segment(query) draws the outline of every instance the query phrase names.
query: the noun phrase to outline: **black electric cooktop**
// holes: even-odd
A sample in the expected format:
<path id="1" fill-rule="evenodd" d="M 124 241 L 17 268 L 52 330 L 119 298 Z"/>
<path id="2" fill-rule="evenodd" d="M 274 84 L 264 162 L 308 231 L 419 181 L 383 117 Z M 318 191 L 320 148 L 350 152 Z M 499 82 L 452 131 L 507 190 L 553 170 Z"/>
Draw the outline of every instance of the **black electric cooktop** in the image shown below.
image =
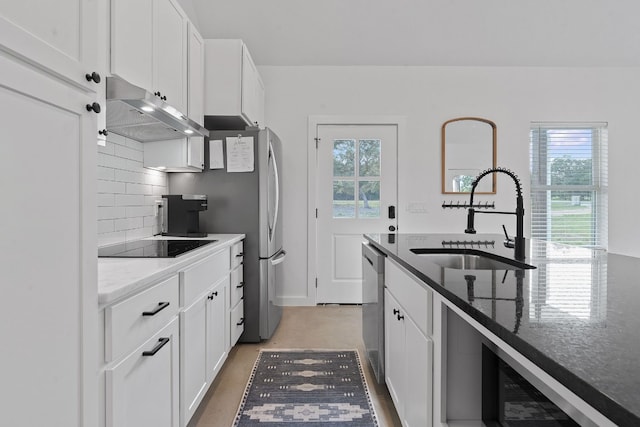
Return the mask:
<path id="1" fill-rule="evenodd" d="M 105 247 L 98 249 L 98 257 L 122 258 L 173 258 L 192 250 L 217 241 L 218 240 L 138 240 Z"/>

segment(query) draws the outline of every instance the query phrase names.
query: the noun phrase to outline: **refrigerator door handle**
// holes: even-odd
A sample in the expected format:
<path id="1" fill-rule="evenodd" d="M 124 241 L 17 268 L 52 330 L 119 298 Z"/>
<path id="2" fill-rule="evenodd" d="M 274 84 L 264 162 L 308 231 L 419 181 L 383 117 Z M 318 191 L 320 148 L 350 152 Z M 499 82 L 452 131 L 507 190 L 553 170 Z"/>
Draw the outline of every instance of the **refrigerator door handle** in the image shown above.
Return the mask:
<path id="1" fill-rule="evenodd" d="M 281 263 L 285 260 L 286 256 L 286 251 L 282 250 L 281 250 L 279 254 L 270 261 L 273 266 L 274 264 L 274 266 Z"/>
<path id="2" fill-rule="evenodd" d="M 275 180 L 275 210 L 273 219 L 273 223 L 271 224 L 270 231 L 273 232 L 277 225 L 278 220 L 279 198 L 279 188 L 280 186 L 278 172 L 278 168 L 274 151 L 273 152 L 273 147 L 270 140 L 269 145 L 270 157 L 273 163 L 274 176 Z"/>

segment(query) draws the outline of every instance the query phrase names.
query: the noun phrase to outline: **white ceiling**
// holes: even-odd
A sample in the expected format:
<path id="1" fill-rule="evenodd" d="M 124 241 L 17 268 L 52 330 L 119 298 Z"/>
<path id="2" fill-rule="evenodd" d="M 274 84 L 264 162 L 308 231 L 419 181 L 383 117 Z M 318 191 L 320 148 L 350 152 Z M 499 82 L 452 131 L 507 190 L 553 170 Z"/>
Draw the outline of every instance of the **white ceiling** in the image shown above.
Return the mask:
<path id="1" fill-rule="evenodd" d="M 180 0 L 204 38 L 242 38 L 248 46 L 257 65 L 389 65 L 470 66 L 640 66 L 640 0 Z"/>

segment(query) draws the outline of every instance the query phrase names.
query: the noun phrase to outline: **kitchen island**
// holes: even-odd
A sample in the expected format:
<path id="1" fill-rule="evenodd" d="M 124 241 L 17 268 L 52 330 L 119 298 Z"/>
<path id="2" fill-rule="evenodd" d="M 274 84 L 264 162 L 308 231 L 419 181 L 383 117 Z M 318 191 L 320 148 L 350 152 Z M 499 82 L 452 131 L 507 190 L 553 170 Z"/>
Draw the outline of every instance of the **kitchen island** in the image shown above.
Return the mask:
<path id="1" fill-rule="evenodd" d="M 369 243 L 384 253 L 389 259 L 412 275 L 424 286 L 433 290 L 448 308 L 466 318 L 479 330 L 515 351 L 617 426 L 640 426 L 640 364 L 637 359 L 640 349 L 640 318 L 638 314 L 640 293 L 635 272 L 640 271 L 640 259 L 610 254 L 602 251 L 559 245 L 536 241 L 530 242 L 525 262 L 537 268 L 517 270 L 468 270 L 445 268 L 416 253 L 411 249 L 474 250 L 513 260 L 513 249 L 505 248 L 502 243 L 504 236 L 496 234 L 469 235 L 459 234 L 370 234 L 365 236 Z M 441 421 L 446 421 L 446 409 L 441 409 Z"/>

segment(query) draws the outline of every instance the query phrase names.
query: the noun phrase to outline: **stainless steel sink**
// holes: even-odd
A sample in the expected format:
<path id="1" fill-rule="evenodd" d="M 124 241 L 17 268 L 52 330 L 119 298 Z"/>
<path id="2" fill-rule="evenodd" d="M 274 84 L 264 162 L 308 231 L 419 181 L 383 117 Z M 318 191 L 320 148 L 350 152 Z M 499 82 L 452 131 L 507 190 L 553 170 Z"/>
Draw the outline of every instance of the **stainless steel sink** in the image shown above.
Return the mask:
<path id="1" fill-rule="evenodd" d="M 520 263 L 516 261 L 510 262 L 505 262 L 489 257 L 483 255 L 466 253 L 439 253 L 417 248 L 419 249 L 411 249 L 412 252 L 422 257 L 426 257 L 429 261 L 446 268 L 465 270 L 515 270 L 535 268 L 535 267 L 524 263 Z"/>

